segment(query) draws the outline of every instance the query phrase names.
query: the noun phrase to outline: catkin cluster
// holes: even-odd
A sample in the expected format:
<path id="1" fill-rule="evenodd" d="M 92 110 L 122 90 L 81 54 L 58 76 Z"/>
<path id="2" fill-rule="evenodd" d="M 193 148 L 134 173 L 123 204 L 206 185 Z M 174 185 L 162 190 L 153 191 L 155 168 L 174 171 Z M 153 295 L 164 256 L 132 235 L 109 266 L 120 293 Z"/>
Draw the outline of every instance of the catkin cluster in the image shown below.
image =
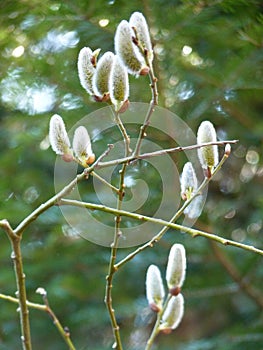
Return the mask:
<path id="1" fill-rule="evenodd" d="M 180 244 L 174 244 L 171 249 L 169 254 L 166 271 L 166 281 L 168 289 L 168 294 L 165 303 L 165 291 L 160 271 L 156 265 L 150 265 L 146 274 L 146 294 L 149 305 L 154 312 L 161 313 L 160 322 L 158 325 L 158 331 L 161 331 L 165 333 L 169 333 L 173 330 L 177 328 L 182 319 L 184 312 L 184 300 L 181 289 L 185 279 L 186 269 L 186 255 L 184 246 Z"/>
<path id="2" fill-rule="evenodd" d="M 106 52 L 98 59 L 100 48 L 93 51 L 88 47 L 85 47 L 80 50 L 78 58 L 78 72 L 81 85 L 96 101 L 107 101 L 113 104 L 116 112 L 120 113 L 125 111 L 128 107 L 129 87 L 128 73 L 132 74 L 136 76 L 148 74 L 153 58 L 153 52 L 148 27 L 144 17 L 140 12 L 136 12 L 131 15 L 129 22 L 125 20 L 121 21 L 117 28 L 114 41 L 115 45 L 115 54 L 111 52 Z"/>
<path id="3" fill-rule="evenodd" d="M 88 47 L 82 48 L 79 53 L 77 65 L 80 82 L 83 88 L 98 102 L 106 101 L 113 105 L 117 113 L 122 113 L 129 107 L 129 84 L 128 73 L 132 74 L 136 76 L 148 74 L 153 58 L 153 53 L 148 26 L 143 15 L 138 12 L 134 12 L 131 16 L 129 22 L 124 20 L 118 25 L 115 35 L 115 54 L 111 52 L 106 52 L 100 57 L 100 49 L 92 50 Z M 92 150 L 90 138 L 88 132 L 85 127 L 81 126 L 76 129 L 73 137 L 72 148 L 69 140 L 63 119 L 55 113 L 50 120 L 49 134 L 50 144 L 55 153 L 61 156 L 65 162 L 76 161 L 84 167 L 88 166 L 94 162 L 95 156 Z"/>

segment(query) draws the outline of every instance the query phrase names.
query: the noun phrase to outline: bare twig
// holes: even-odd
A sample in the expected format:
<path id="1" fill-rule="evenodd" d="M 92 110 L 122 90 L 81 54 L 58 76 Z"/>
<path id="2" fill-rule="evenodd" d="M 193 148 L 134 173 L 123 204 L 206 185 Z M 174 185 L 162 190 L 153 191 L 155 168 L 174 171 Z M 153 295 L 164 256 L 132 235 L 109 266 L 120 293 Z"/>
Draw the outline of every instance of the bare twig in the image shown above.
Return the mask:
<path id="1" fill-rule="evenodd" d="M 26 305 L 30 308 L 31 308 L 46 312 L 49 314 L 53 321 L 60 334 L 61 334 L 63 339 L 64 339 L 70 350 L 75 350 L 75 348 L 70 338 L 70 336 L 69 332 L 64 329 L 53 311 L 50 307 L 48 303 L 42 304 L 35 303 L 27 301 Z M 19 299 L 6 295 L 0 293 L 0 299 L 6 300 L 14 303 L 19 304 Z"/>
<path id="2" fill-rule="evenodd" d="M 113 144 L 109 144 L 108 143 L 107 148 L 97 159 L 92 165 L 91 167 L 87 168 L 88 169 L 88 173 L 91 172 L 92 169 L 96 168 L 99 163 L 107 156 L 114 147 L 114 145 Z M 86 173 L 86 170 L 85 171 Z"/>
<path id="3" fill-rule="evenodd" d="M 159 326 L 164 312 L 172 296 L 170 293 L 167 296 L 163 306 L 162 308 L 163 309 L 158 312 L 156 321 L 154 327 L 148 340 L 146 345 L 145 350 L 150 350 L 153 344 L 155 339 L 159 333 L 160 331 Z"/>
<path id="4" fill-rule="evenodd" d="M 91 175 L 96 178 L 104 184 L 113 190 L 114 192 L 119 193 L 119 189 L 112 185 L 107 181 L 99 175 L 97 173 L 96 174 L 94 170 L 93 172 L 92 170 Z"/>
<path id="5" fill-rule="evenodd" d="M 53 321 L 54 324 L 57 329 L 67 345 L 70 350 L 76 350 L 75 347 L 72 342 L 70 337 L 70 333 L 67 327 L 63 328 L 62 324 L 60 322 L 54 312 L 51 308 L 48 301 L 47 294 L 46 290 L 43 288 L 39 288 L 35 291 L 38 293 L 42 296 L 46 309 L 45 310 L 49 315 Z"/>
<path id="6" fill-rule="evenodd" d="M 119 328 L 113 307 L 112 298 L 112 284 L 114 275 L 116 271 L 115 266 L 117 255 L 118 245 L 119 239 L 121 235 L 121 229 L 120 225 L 121 221 L 121 215 L 117 214 L 115 218 L 115 230 L 114 239 L 111 246 L 111 253 L 109 265 L 108 274 L 106 277 L 106 281 L 105 302 L 110 316 L 113 332 L 115 339 L 115 343 L 114 347 L 118 350 L 122 350 L 122 345 Z M 124 189 L 124 180 L 126 169 L 128 163 L 124 162 L 120 171 L 120 176 L 118 192 L 117 203 L 117 210 L 121 211 L 123 198 L 125 194 Z M 116 125 L 117 124 L 122 135 L 125 147 L 125 157 L 129 156 L 130 152 L 130 139 L 122 122 L 118 113 L 115 116 Z"/>
<path id="7" fill-rule="evenodd" d="M 21 249 L 21 236 L 17 235 L 11 227 L 7 220 L 0 221 L 0 225 L 6 232 L 9 239 L 11 243 L 12 248 L 12 252 L 11 257 L 13 261 L 17 287 L 17 295 L 19 303 L 19 309 L 21 332 L 21 337 L 22 345 L 24 350 L 30 350 L 32 349 L 30 329 L 29 316 L 29 312 L 27 304 L 26 290 L 25 281 L 25 275 L 23 269 L 23 265 Z"/>
<path id="8" fill-rule="evenodd" d="M 223 141 L 212 143 L 206 143 L 199 145 L 195 145 L 183 147 L 179 147 L 162 150 L 150 153 L 143 154 L 136 157 L 132 156 L 126 157 L 111 161 L 107 162 L 100 162 L 100 159 L 104 158 L 108 154 L 110 150 L 112 145 L 108 145 L 109 147 L 98 159 L 93 165 L 87 168 L 67 185 L 58 193 L 54 196 L 42 204 L 35 210 L 30 214 L 14 229 L 14 234 L 21 235 L 26 228 L 30 223 L 34 221 L 44 212 L 51 207 L 59 203 L 60 199 L 64 197 L 68 194 L 74 189 L 78 182 L 83 181 L 87 176 L 90 173 L 96 168 L 104 168 L 120 164 L 129 163 L 138 159 L 143 159 L 161 155 L 174 152 L 179 152 L 192 149 L 196 149 L 202 147 L 210 145 L 215 145 L 224 146 L 229 143 L 230 144 L 234 144 L 238 142 L 238 140 L 230 140 L 228 141 Z"/>
<path id="9" fill-rule="evenodd" d="M 34 303 L 27 301 L 27 306 L 34 309 L 37 309 L 42 311 L 46 311 L 46 305 L 35 303 Z M 0 293 L 0 299 L 6 300 L 14 303 L 19 304 L 19 299 L 11 296 Z"/>
<path id="10" fill-rule="evenodd" d="M 126 163 L 126 162 L 131 163 L 137 160 L 150 158 L 176 152 L 182 152 L 186 151 L 193 150 L 204 147 L 213 145 L 224 146 L 227 144 L 234 144 L 238 143 L 238 140 L 228 140 L 226 141 L 210 142 L 197 145 L 192 145 L 183 147 L 179 146 L 178 147 L 160 150 L 148 153 L 144 153 L 136 156 L 132 155 L 128 157 L 126 157 L 111 161 L 98 163 L 95 168 L 102 168 L 112 166 L 117 166 L 115 165 Z M 89 171 L 88 168 L 85 170 Z"/>
<path id="11" fill-rule="evenodd" d="M 182 206 L 174 215 L 170 220 L 169 222 L 172 223 L 176 221 L 183 213 L 186 208 L 195 198 L 201 194 L 203 190 L 209 183 L 221 168 L 226 160 L 227 160 L 229 156 L 229 152 L 225 152 L 225 153 L 221 160 L 214 170 L 210 177 L 208 178 L 206 177 L 191 198 L 186 201 L 185 202 Z M 142 246 L 141 246 L 127 256 L 121 261 L 117 264 L 118 268 L 130 260 L 136 255 L 145 249 L 149 247 L 151 247 L 156 243 L 161 240 L 161 239 L 167 231 L 168 231 L 169 227 L 165 226 L 148 242 L 147 242 Z"/>
<path id="12" fill-rule="evenodd" d="M 195 229 L 160 219 L 151 217 L 122 210 L 120 210 L 102 205 L 78 201 L 77 200 L 61 199 L 60 204 L 63 205 L 70 205 L 93 210 L 97 210 L 106 212 L 114 215 L 118 215 L 128 217 L 139 221 L 148 222 L 152 222 L 158 225 L 166 226 L 177 231 L 183 232 L 188 234 L 195 238 L 199 236 L 212 240 L 221 244 L 225 246 L 232 246 L 248 251 L 258 254 L 263 256 L 263 250 L 250 245 L 245 244 L 224 238 L 216 234 L 214 234 Z M 115 265 L 115 268 L 119 268 L 120 264 L 119 263 Z"/>
<path id="13" fill-rule="evenodd" d="M 139 155 L 142 141 L 146 135 L 146 130 L 148 127 L 150 123 L 150 119 L 154 111 L 155 106 L 158 105 L 158 96 L 157 81 L 152 64 L 152 63 L 149 59 L 148 51 L 141 47 L 139 43 L 139 40 L 137 40 L 137 45 L 139 49 L 144 57 L 147 65 L 149 68 L 149 73 L 148 73 L 150 81 L 150 86 L 152 93 L 152 99 L 150 103 L 148 111 L 145 117 L 144 124 L 140 127 L 140 131 L 133 155 L 136 157 Z M 135 32 L 136 34 L 136 30 L 134 27 Z"/>
<path id="14" fill-rule="evenodd" d="M 71 192 L 75 187 L 77 183 L 85 179 L 86 175 L 84 172 L 82 174 L 75 176 L 77 177 L 73 180 L 67 185 L 58 193 L 47 201 L 41 205 L 29 215 L 18 225 L 14 231 L 15 234 L 21 236 L 26 227 L 32 222 L 38 218 L 41 214 L 51 207 L 57 204 L 61 198 L 65 196 Z"/>

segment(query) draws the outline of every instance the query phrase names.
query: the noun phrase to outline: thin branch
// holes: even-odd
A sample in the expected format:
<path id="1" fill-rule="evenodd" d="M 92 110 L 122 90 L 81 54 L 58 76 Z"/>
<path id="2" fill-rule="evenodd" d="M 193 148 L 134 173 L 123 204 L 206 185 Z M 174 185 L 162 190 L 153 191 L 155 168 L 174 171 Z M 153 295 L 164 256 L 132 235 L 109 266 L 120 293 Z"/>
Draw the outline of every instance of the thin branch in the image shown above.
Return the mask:
<path id="1" fill-rule="evenodd" d="M 176 221 L 183 213 L 186 208 L 195 198 L 201 194 L 203 190 L 209 183 L 221 168 L 226 160 L 227 160 L 229 156 L 229 152 L 225 152 L 224 155 L 218 164 L 209 178 L 206 177 L 191 198 L 186 201 L 185 202 L 182 207 L 178 210 L 170 220 L 169 222 L 172 223 Z M 169 229 L 169 227 L 165 226 L 149 241 L 144 244 L 128 255 L 115 266 L 119 265 L 118 266 L 118 268 L 126 263 L 130 260 L 136 255 L 145 249 L 151 247 L 160 240 Z"/>
<path id="2" fill-rule="evenodd" d="M 93 165 L 88 168 L 87 168 L 67 185 L 58 193 L 41 205 L 24 219 L 14 230 L 15 235 L 22 235 L 23 232 L 30 223 L 34 221 L 44 212 L 51 207 L 57 204 L 61 198 L 62 198 L 71 192 L 79 182 L 87 178 L 88 174 L 94 170 L 94 169 L 102 159 L 108 155 L 110 151 L 114 146 L 112 144 L 108 144 L 108 148 L 102 153 L 100 157 L 98 157 L 97 161 L 93 163 Z"/>
<path id="3" fill-rule="evenodd" d="M 72 191 L 77 184 L 79 182 L 83 180 L 96 168 L 104 168 L 121 164 L 125 163 L 129 163 L 138 159 L 143 159 L 152 157 L 156 156 L 160 156 L 168 153 L 185 151 L 187 150 L 191 150 L 211 145 L 225 146 L 227 144 L 236 144 L 239 140 L 229 140 L 227 141 L 223 141 L 212 143 L 206 143 L 199 145 L 195 145 L 183 147 L 179 147 L 162 150 L 150 153 L 143 154 L 136 157 L 132 156 L 126 157 L 111 161 L 107 162 L 100 162 L 100 160 L 106 156 L 112 148 L 112 145 L 108 145 L 108 149 L 101 155 L 93 165 L 87 168 L 67 185 L 58 193 L 54 196 L 41 205 L 24 219 L 14 230 L 14 233 L 20 236 L 29 224 L 37 219 L 41 214 L 54 205 L 58 204 L 59 200 L 64 197 Z"/>
<path id="4" fill-rule="evenodd" d="M 48 305 L 46 311 L 50 316 L 51 318 L 52 319 L 55 326 L 62 337 L 70 350 L 76 350 L 76 349 L 72 342 L 70 337 L 70 333 L 66 326 L 64 329 L 62 325 L 60 322 L 53 311 Z"/>
<path id="5" fill-rule="evenodd" d="M 154 327 L 148 340 L 146 345 L 145 350 L 150 350 L 153 344 L 155 339 L 159 333 L 160 331 L 159 327 L 160 325 L 163 314 L 172 296 L 170 293 L 167 296 L 161 311 L 159 312 L 158 312 L 156 321 Z"/>
<path id="6" fill-rule="evenodd" d="M 107 181 L 99 175 L 96 173 L 94 172 L 96 171 L 92 171 L 91 174 L 94 178 L 95 177 L 104 184 L 114 191 L 114 192 L 119 193 L 119 189 L 112 185 Z"/>
<path id="7" fill-rule="evenodd" d="M 152 115 L 154 111 L 155 103 L 152 101 L 151 100 L 148 111 L 145 118 L 143 125 L 141 125 L 140 130 L 140 131 L 133 155 L 133 157 L 138 157 L 140 152 L 141 145 L 143 140 L 146 136 L 146 130 L 150 123 L 150 118 Z"/>
<path id="8" fill-rule="evenodd" d="M 62 337 L 64 339 L 70 350 L 75 350 L 75 348 L 70 338 L 70 336 L 69 332 L 66 332 L 64 328 L 62 326 L 55 314 L 48 304 L 40 304 L 27 301 L 27 306 L 30 308 L 36 309 L 48 313 L 52 319 L 55 325 Z M 0 299 L 6 300 L 14 303 L 19 304 L 19 299 L 15 298 L 11 296 L 0 293 Z"/>
<path id="9" fill-rule="evenodd" d="M 148 73 L 150 81 L 150 86 L 152 93 L 152 99 L 150 103 L 148 111 L 145 117 L 144 124 L 140 127 L 140 131 L 133 155 L 136 157 L 139 155 L 141 146 L 143 140 L 146 135 L 146 130 L 148 127 L 150 123 L 150 119 L 154 111 L 155 106 L 158 105 L 158 97 L 157 80 L 158 80 L 155 75 L 152 63 L 149 59 L 149 55 L 148 51 L 143 48 L 139 43 L 139 40 L 136 40 L 137 45 L 139 49 L 144 57 L 147 65 L 149 68 L 149 73 Z M 136 35 L 136 30 L 134 27 L 134 29 Z"/>
<path id="10" fill-rule="evenodd" d="M 178 152 L 182 152 L 190 150 L 198 149 L 204 147 L 213 145 L 224 146 L 227 144 L 234 144 L 238 143 L 238 140 L 228 140 L 226 141 L 210 142 L 197 145 L 192 145 L 183 147 L 179 146 L 174 148 L 164 149 L 148 153 L 145 153 L 137 156 L 133 155 L 115 160 L 104 162 L 98 163 L 95 168 L 102 168 L 111 166 L 115 166 L 120 164 L 127 163 L 125 162 L 131 163 L 137 160 L 150 158 L 152 157 L 165 155 L 171 153 Z M 87 168 L 86 171 L 89 171 L 89 168 Z M 91 170 L 95 169 L 93 168 L 93 166 Z"/>
<path id="11" fill-rule="evenodd" d="M 46 305 L 35 303 L 34 303 L 27 301 L 27 306 L 31 308 L 43 311 L 46 311 L 47 308 Z M 19 299 L 11 296 L 0 293 L 0 299 L 6 300 L 14 303 L 19 304 Z"/>
<path id="12" fill-rule="evenodd" d="M 66 326 L 64 329 L 63 327 L 53 311 L 50 306 L 48 301 L 46 289 L 39 287 L 36 291 L 36 293 L 38 293 L 42 296 L 44 303 L 46 307 L 46 311 L 52 319 L 55 326 L 64 340 L 70 350 L 76 350 L 70 338 L 70 333 Z"/>
<path id="13" fill-rule="evenodd" d="M 29 318 L 29 312 L 27 304 L 26 288 L 25 283 L 25 275 L 23 269 L 23 264 L 21 248 L 21 236 L 18 236 L 11 227 L 7 220 L 3 220 L 0 222 L 0 226 L 5 230 L 10 241 L 12 247 L 12 251 L 11 258 L 13 260 L 17 290 L 17 294 L 19 302 L 19 310 L 20 320 L 21 336 L 22 346 L 24 350 L 32 350 L 30 327 Z"/>
<path id="14" fill-rule="evenodd" d="M 58 193 L 47 201 L 41 205 L 29 215 L 14 229 L 14 233 L 17 235 L 21 236 L 23 232 L 29 224 L 35 220 L 44 212 L 51 207 L 57 204 L 58 203 L 60 199 L 68 194 L 74 189 L 78 182 L 82 181 L 86 176 L 85 171 L 81 174 L 76 176 L 77 177 L 73 180 L 67 185 Z"/>
<path id="15" fill-rule="evenodd" d="M 96 168 L 99 163 L 107 156 L 114 147 L 114 145 L 113 144 L 109 144 L 108 143 L 107 148 L 97 159 L 92 165 L 91 167 L 87 168 L 88 170 L 89 168 L 88 173 L 92 171 L 90 170 Z"/>
<path id="16" fill-rule="evenodd" d="M 114 208 L 109 207 L 92 203 L 83 202 L 75 200 L 61 199 L 60 204 L 63 205 L 68 205 L 95 210 L 103 211 L 114 215 L 118 215 L 128 217 L 139 221 L 146 222 L 151 222 L 162 226 L 166 226 L 172 229 L 186 233 L 190 235 L 194 238 L 200 236 L 217 242 L 225 246 L 232 246 L 255 253 L 263 256 L 263 250 L 255 247 L 224 238 L 216 234 L 214 234 L 191 228 L 181 225 L 169 222 L 164 220 L 151 217 L 122 210 L 118 210 Z M 114 268 L 118 268 L 121 266 L 117 263 Z"/>
<path id="17" fill-rule="evenodd" d="M 125 146 L 125 157 L 128 157 L 131 151 L 130 148 L 130 138 L 128 134 L 127 133 L 125 126 L 123 124 L 119 115 L 119 113 L 116 113 L 115 117 L 115 121 L 122 135 Z"/>
<path id="18" fill-rule="evenodd" d="M 109 265 L 108 274 L 106 277 L 106 281 L 105 302 L 110 316 L 113 332 L 115 338 L 115 342 L 114 347 L 118 350 L 122 350 L 122 344 L 120 334 L 119 326 L 116 319 L 115 312 L 113 308 L 112 297 L 113 278 L 116 271 L 115 264 L 117 257 L 118 244 L 121 233 L 120 222 L 121 224 L 121 215 L 117 214 L 115 218 L 115 228 L 114 239 L 111 246 L 111 253 Z M 120 176 L 118 192 L 117 203 L 117 210 L 120 211 L 122 207 L 123 198 L 125 194 L 124 187 L 125 189 L 124 181 L 126 169 L 128 163 L 124 162 L 120 171 Z M 118 113 L 116 113 L 115 116 L 116 125 L 117 124 L 122 135 L 125 147 L 125 157 L 129 156 L 130 152 L 130 139 L 128 135 L 125 127 L 122 122 Z"/>

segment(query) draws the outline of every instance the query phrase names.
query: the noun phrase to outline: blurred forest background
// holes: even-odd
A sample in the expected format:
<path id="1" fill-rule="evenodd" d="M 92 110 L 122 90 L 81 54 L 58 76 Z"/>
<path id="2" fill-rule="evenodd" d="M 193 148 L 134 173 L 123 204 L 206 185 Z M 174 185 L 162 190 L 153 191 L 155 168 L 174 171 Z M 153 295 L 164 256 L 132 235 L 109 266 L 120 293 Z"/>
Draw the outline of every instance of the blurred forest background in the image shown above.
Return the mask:
<path id="1" fill-rule="evenodd" d="M 1 0 L 0 8 L 0 218 L 7 218 L 13 227 L 34 209 L 54 194 L 53 176 L 55 156 L 48 146 L 47 138 L 49 118 L 55 113 L 61 114 L 69 128 L 86 115 L 102 106 L 92 101 L 80 85 L 76 67 L 78 52 L 82 47 L 101 48 L 103 52 L 114 49 L 113 40 L 117 24 L 123 19 L 128 19 L 133 11 L 141 11 L 147 19 L 155 49 L 155 71 L 159 81 L 160 105 L 180 116 L 195 131 L 201 121 L 207 119 L 214 123 L 220 139 L 240 139 L 239 144 L 233 147 L 233 152 L 217 179 L 211 183 L 205 208 L 195 227 L 262 248 L 263 218 L 263 161 L 262 157 L 263 125 L 263 6 L 261 0 L 169 0 L 101 1 L 76 0 L 72 1 Z M 145 297 L 145 272 L 150 263 L 157 264 L 164 273 L 169 249 L 172 243 L 179 242 L 185 244 L 188 260 L 187 278 L 184 285 L 185 315 L 180 328 L 168 336 L 160 335 L 157 340 L 157 349 L 200 350 L 232 350 L 263 349 L 263 280 L 262 257 L 236 248 L 218 246 L 202 238 L 193 239 L 178 232 L 169 232 L 160 244 L 138 256 L 116 275 L 113 294 L 115 308 L 122 331 L 125 349 L 142 349 L 153 322 Z M 29 301 L 42 302 L 35 290 L 41 286 L 47 290 L 50 303 L 63 325 L 68 326 L 77 349 L 109 350 L 113 342 L 109 320 L 103 301 L 109 249 L 72 237 L 59 208 L 51 208 L 27 229 L 22 242 Z M 67 348 L 47 314 L 31 309 L 33 348 L 61 350 Z M 0 349 L 20 349 L 20 333 L 17 306 L 0 299 Z M 0 293 L 14 295 L 16 289 L 8 239 L 2 230 L 0 238 Z M 131 78 L 131 101 L 149 102 L 150 93 L 146 79 Z M 131 249 L 120 250 L 120 256 L 127 254 Z"/>

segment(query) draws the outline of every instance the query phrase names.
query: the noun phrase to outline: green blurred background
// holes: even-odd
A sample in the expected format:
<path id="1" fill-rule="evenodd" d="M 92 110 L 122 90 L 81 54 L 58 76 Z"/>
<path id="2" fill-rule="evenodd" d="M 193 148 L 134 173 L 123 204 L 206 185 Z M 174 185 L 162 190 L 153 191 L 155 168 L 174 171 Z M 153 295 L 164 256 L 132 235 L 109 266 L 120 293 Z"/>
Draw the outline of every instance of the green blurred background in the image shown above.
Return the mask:
<path id="1" fill-rule="evenodd" d="M 54 194 L 53 175 L 55 155 L 48 147 L 47 137 L 49 119 L 53 113 L 61 114 L 70 129 L 78 120 L 102 105 L 92 102 L 79 83 L 76 67 L 78 52 L 82 47 L 101 48 L 103 52 L 114 49 L 113 40 L 117 24 L 123 19 L 128 19 L 133 11 L 143 11 L 150 26 L 155 50 L 155 66 L 160 96 L 160 104 L 179 116 L 195 131 L 202 120 L 208 119 L 215 124 L 220 139 L 240 139 L 221 173 L 211 185 L 205 208 L 195 227 L 262 248 L 263 172 L 262 152 L 263 118 L 263 8 L 261 0 L 188 0 L 92 1 L 78 0 L 72 1 L 2 0 L 0 4 L 0 177 L 0 218 L 7 218 L 13 227 L 35 208 Z M 188 258 L 188 268 L 184 291 L 186 307 L 184 319 L 179 328 L 169 336 L 158 336 L 156 349 L 213 350 L 232 350 L 263 349 L 262 286 L 263 271 L 261 257 L 235 248 L 217 246 L 201 238 L 194 239 L 180 233 L 169 232 L 160 244 L 138 256 L 116 274 L 113 294 L 116 313 L 121 327 L 125 349 L 143 349 L 155 318 L 146 306 L 144 281 L 146 269 L 150 263 L 158 264 L 164 273 L 169 248 L 173 242 L 180 242 L 185 245 Z M 28 297 L 30 301 L 41 302 L 41 297 L 34 292 L 40 286 L 47 290 L 50 303 L 63 325 L 68 326 L 77 349 L 110 349 L 113 342 L 109 320 L 103 301 L 105 280 L 110 250 L 70 236 L 67 225 L 58 208 L 51 208 L 25 231 L 23 241 L 24 264 L 27 277 Z M 31 309 L 33 349 L 62 349 L 66 347 L 47 314 Z M 17 306 L 0 299 L 0 349 L 21 349 Z M 16 288 L 10 255 L 11 251 L 7 237 L 1 231 L 0 242 L 0 293 L 14 295 Z M 131 78 L 131 101 L 149 102 L 150 93 L 145 80 Z M 125 256 L 132 249 L 120 250 L 120 257 Z M 178 168 L 183 165 L 178 158 Z"/>

